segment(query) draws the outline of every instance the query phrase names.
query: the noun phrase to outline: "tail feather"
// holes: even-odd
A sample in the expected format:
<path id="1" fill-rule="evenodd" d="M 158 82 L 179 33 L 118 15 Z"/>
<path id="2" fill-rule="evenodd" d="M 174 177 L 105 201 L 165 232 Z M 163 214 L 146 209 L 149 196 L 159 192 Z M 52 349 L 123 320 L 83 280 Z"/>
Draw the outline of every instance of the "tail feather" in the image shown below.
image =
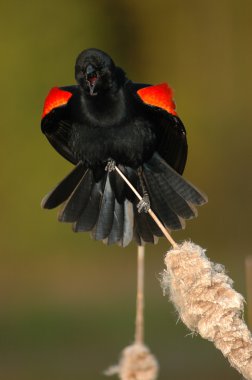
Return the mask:
<path id="1" fill-rule="evenodd" d="M 127 178 L 134 187 L 137 188 L 138 186 L 139 179 L 138 178 L 136 170 L 133 169 L 129 167 L 126 167 L 126 172 L 125 174 Z M 129 187 L 130 186 L 126 185 L 125 190 L 125 194 L 126 198 L 132 202 L 135 202 L 136 198 L 135 194 L 132 191 Z"/>
<path id="2" fill-rule="evenodd" d="M 204 205 L 207 201 L 207 197 L 186 180 L 166 163 L 156 152 L 148 163 L 143 166 L 153 172 L 160 173 L 165 177 L 171 188 L 183 198 L 183 199 L 196 205 Z"/>
<path id="3" fill-rule="evenodd" d="M 81 162 L 77 164 L 77 165 L 55 188 L 44 197 L 41 203 L 42 208 L 48 209 L 52 209 L 58 206 L 68 199 L 68 198 L 71 194 L 81 179 L 84 174 L 86 170 L 86 169 L 82 163 Z"/>
<path id="4" fill-rule="evenodd" d="M 78 232 L 91 231 L 94 227 L 97 221 L 99 214 L 99 210 L 101 198 L 103 190 L 103 185 L 104 181 L 100 181 L 94 183 L 88 202 L 85 208 L 83 209 L 81 214 L 77 221 L 74 223 L 73 228 L 74 232 Z"/>
<path id="5" fill-rule="evenodd" d="M 141 237 L 140 235 L 137 227 L 135 223 L 133 232 L 134 236 L 134 239 L 139 246 L 145 245 L 145 243 Z"/>
<path id="6" fill-rule="evenodd" d="M 123 179 L 118 175 L 116 171 L 111 171 L 109 174 L 110 179 L 112 188 L 116 198 L 119 203 L 123 203 L 123 202 L 125 198 L 125 183 Z M 125 175 L 125 167 L 120 165 L 119 164 L 119 168 Z"/>
<path id="7" fill-rule="evenodd" d="M 103 240 L 108 237 L 111 231 L 113 224 L 114 214 L 115 200 L 115 196 L 112 190 L 110 182 L 109 175 L 107 175 L 106 180 L 105 186 L 101 201 L 99 214 L 97 223 L 94 230 L 93 231 L 93 237 L 97 240 Z"/>
<path id="8" fill-rule="evenodd" d="M 147 182 L 152 182 L 155 186 L 159 193 L 165 205 L 169 207 L 179 216 L 185 219 L 190 219 L 197 216 L 197 210 L 192 204 L 190 205 L 172 188 L 164 175 L 159 173 L 153 172 L 149 172 L 151 171 L 146 167 L 145 172 L 145 179 L 147 179 Z"/>
<path id="9" fill-rule="evenodd" d="M 93 177 L 92 172 L 88 169 L 85 173 L 78 185 L 67 201 L 64 206 L 59 213 L 58 220 L 62 222 L 76 222 L 81 214 L 83 210 L 86 206 L 89 199 L 90 195 L 93 185 Z"/>
<path id="10" fill-rule="evenodd" d="M 154 243 L 154 238 L 153 233 L 148 223 L 147 216 L 147 214 L 143 213 L 138 213 L 136 206 L 134 211 L 135 213 L 135 218 L 136 230 L 138 234 L 144 242 L 149 243 Z"/>
<path id="11" fill-rule="evenodd" d="M 116 171 L 113 171 L 109 173 L 111 184 L 111 186 L 116 198 L 119 203 L 123 203 L 125 199 L 125 198 L 133 202 L 135 200 L 135 196 L 131 189 L 125 184 L 124 180 L 120 177 Z M 119 165 L 118 167 L 131 183 L 134 187 L 137 187 L 138 178 L 137 177 L 136 170 L 132 169 L 132 168 Z"/>
<path id="12" fill-rule="evenodd" d="M 154 241 L 155 239 L 155 237 L 162 237 L 163 235 L 163 233 L 157 225 L 150 216 L 149 214 L 146 214 L 146 217 L 150 228 L 154 236 Z"/>
<path id="13" fill-rule="evenodd" d="M 128 245 L 131 241 L 133 237 L 133 219 L 134 221 L 133 212 L 133 204 L 129 201 L 126 199 L 124 202 L 124 216 L 123 231 L 123 235 L 121 241 L 121 245 L 124 247 Z"/>
<path id="14" fill-rule="evenodd" d="M 111 231 L 107 239 L 107 244 L 111 245 L 112 244 L 119 242 L 123 237 L 124 219 L 124 209 L 123 204 L 120 204 L 115 198 L 115 205 L 113 219 L 113 223 Z"/>
<path id="15" fill-rule="evenodd" d="M 160 218 L 166 227 L 173 230 L 177 230 L 183 228 L 184 226 L 183 220 L 172 210 L 171 205 L 167 202 L 159 188 L 157 182 L 152 173 L 144 168 L 144 172 L 146 180 L 146 184 L 148 192 L 150 199 L 151 207 L 153 210 Z"/>

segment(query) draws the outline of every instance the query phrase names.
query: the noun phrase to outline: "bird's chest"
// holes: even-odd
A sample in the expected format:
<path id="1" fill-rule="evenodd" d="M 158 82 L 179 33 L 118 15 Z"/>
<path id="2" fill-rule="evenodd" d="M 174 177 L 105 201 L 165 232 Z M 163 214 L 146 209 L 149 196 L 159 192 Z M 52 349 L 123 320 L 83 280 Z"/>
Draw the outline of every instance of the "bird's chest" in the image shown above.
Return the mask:
<path id="1" fill-rule="evenodd" d="M 135 167 L 140 165 L 152 155 L 155 148 L 156 141 L 151 124 L 147 121 L 139 117 L 135 117 L 130 120 L 126 120 L 120 123 L 116 123 L 112 125 L 106 125 L 96 126 L 87 123 L 75 124 L 73 136 L 71 143 L 73 149 L 76 155 L 78 160 L 83 160 L 89 165 L 93 166 L 105 162 L 112 157 L 117 163 Z"/>

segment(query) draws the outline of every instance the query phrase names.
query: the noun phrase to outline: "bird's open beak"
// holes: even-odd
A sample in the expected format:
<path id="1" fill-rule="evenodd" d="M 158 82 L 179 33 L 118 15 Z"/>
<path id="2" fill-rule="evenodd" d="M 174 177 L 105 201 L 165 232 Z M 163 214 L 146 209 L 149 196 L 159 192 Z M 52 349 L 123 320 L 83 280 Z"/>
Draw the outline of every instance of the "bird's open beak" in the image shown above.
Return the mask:
<path id="1" fill-rule="evenodd" d="M 86 81 L 89 88 L 90 94 L 92 96 L 98 95 L 97 94 L 97 92 L 95 92 L 95 89 L 97 81 L 99 77 L 99 75 L 97 71 L 96 70 L 93 65 L 89 64 L 86 69 Z"/>

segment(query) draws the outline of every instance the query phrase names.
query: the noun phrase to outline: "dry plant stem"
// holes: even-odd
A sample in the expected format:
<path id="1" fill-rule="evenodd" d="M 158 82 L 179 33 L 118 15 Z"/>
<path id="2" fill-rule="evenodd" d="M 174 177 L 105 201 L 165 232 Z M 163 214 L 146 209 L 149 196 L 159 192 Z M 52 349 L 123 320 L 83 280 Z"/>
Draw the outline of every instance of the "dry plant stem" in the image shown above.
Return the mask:
<path id="1" fill-rule="evenodd" d="M 177 247 L 177 244 L 173 239 L 167 230 L 155 214 L 150 208 L 148 211 L 149 214 L 156 223 L 164 235 L 174 248 Z M 115 168 L 115 169 L 117 172 L 127 184 L 135 194 L 139 200 L 142 200 L 142 197 L 123 173 L 121 171 L 116 165 Z"/>
<path id="2" fill-rule="evenodd" d="M 137 259 L 138 263 L 137 268 L 137 290 L 136 311 L 136 322 L 135 339 L 135 343 L 139 344 L 143 344 L 144 342 L 144 265 L 145 247 L 143 246 L 138 246 L 138 255 Z"/>
<path id="3" fill-rule="evenodd" d="M 248 320 L 250 329 L 252 330 L 252 256 L 248 256 L 246 259 L 245 265 L 246 269 L 246 279 L 247 295 L 248 313 Z"/>

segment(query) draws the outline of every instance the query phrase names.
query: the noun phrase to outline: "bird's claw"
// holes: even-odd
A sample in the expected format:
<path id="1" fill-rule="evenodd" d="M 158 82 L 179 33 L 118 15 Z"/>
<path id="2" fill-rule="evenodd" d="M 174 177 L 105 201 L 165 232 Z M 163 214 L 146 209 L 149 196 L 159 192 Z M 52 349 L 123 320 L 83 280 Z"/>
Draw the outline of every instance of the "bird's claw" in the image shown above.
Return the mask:
<path id="1" fill-rule="evenodd" d="M 139 213 L 143 212 L 147 213 L 149 211 L 150 207 L 150 201 L 148 195 L 144 195 L 142 199 L 141 199 L 137 205 L 138 214 Z"/>
<path id="2" fill-rule="evenodd" d="M 111 160 L 108 160 L 106 165 L 105 168 L 106 171 L 111 172 L 115 170 L 116 164 L 114 160 L 110 159 Z"/>

